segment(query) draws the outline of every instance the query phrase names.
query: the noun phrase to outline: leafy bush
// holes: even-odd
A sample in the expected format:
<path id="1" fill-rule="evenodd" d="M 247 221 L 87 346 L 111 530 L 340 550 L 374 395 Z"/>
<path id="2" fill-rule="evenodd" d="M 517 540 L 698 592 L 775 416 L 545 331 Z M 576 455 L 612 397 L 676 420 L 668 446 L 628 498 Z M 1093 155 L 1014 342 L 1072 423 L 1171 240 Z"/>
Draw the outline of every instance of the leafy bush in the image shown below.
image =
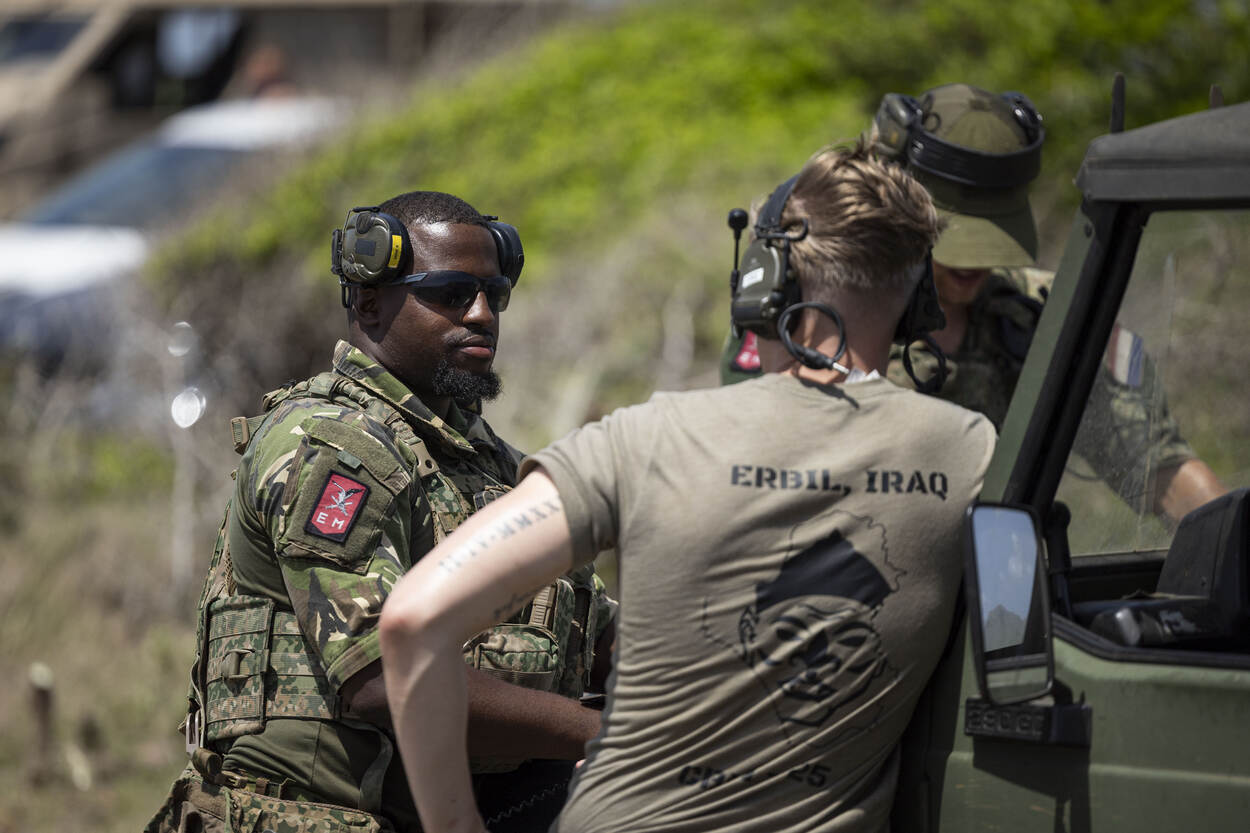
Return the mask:
<path id="1" fill-rule="evenodd" d="M 529 262 L 517 299 L 533 307 L 557 305 L 570 317 L 585 315 L 591 294 L 616 293 L 607 280 L 626 282 L 619 302 L 578 341 L 525 351 L 538 367 L 503 364 L 516 388 L 543 387 L 545 393 L 509 410 L 519 417 L 512 428 L 539 442 L 604 408 L 644 394 L 664 373 L 656 369 L 664 337 L 656 312 L 681 282 L 691 282 L 693 357 L 676 384 L 706 383 L 724 326 L 724 287 L 731 253 L 724 212 L 766 191 L 829 140 L 851 138 L 867 126 L 883 91 L 912 92 L 957 79 L 995 90 L 1026 90 L 1045 116 L 1049 142 L 1035 203 L 1052 263 L 1078 195 L 1069 185 L 1088 139 L 1105 130 L 1111 77 L 1116 70 L 1127 70 L 1129 126 L 1204 107 L 1210 81 L 1223 81 L 1230 102 L 1247 96 L 1250 13 L 1246 3 L 1178 0 L 1076 4 L 1060 0 L 1004 5 L 976 0 L 922 0 L 918 2 L 697 0 L 678 4 L 644 3 L 582 18 L 450 81 L 419 83 L 407 103 L 392 102 L 269 193 L 256 195 L 247 209 L 213 219 L 168 249 L 152 279 L 168 300 L 192 307 L 217 335 L 216 348 L 248 351 L 255 379 L 222 381 L 250 405 L 261 388 L 323 367 L 336 318 L 325 250 L 328 234 L 349 207 L 419 188 L 451 191 L 521 228 Z M 576 358 L 593 366 L 585 408 L 559 425 L 532 418 Z M 547 331 L 517 331 L 516 322 L 550 316 L 509 311 L 507 352 L 518 341 L 552 340 Z M 253 335 L 239 335 L 240 297 L 247 308 L 279 312 Z M 629 270 L 610 260 L 628 250 Z"/>

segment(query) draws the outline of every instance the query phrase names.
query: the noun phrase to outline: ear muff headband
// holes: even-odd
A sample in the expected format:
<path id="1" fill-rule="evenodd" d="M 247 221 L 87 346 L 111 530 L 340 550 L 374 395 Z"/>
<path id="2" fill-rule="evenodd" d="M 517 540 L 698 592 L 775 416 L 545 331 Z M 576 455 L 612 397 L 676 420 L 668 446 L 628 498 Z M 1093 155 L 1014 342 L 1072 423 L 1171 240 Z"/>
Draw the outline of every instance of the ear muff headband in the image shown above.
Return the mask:
<path id="1" fill-rule="evenodd" d="M 781 221 L 785 206 L 796 185 L 799 174 L 795 174 L 776 188 L 771 194 L 758 215 L 755 229 L 758 237 L 767 237 L 781 232 Z"/>
<path id="2" fill-rule="evenodd" d="M 1039 174 L 1041 165 L 1041 151 L 1045 136 L 1042 118 L 1029 99 L 1020 92 L 1007 92 L 999 96 L 1008 103 L 1029 144 L 1020 150 L 1002 154 L 986 153 L 946 142 L 923 127 L 925 113 L 921 103 L 911 96 L 890 92 L 883 99 L 874 120 L 877 130 L 876 150 L 883 156 L 905 162 L 909 166 L 940 178 L 965 185 L 986 188 L 1008 188 L 1025 186 Z"/>
<path id="3" fill-rule="evenodd" d="M 375 286 L 399 282 L 412 264 L 412 244 L 404 224 L 390 214 L 379 211 L 377 206 L 351 208 L 342 229 L 332 231 L 331 272 L 339 277 L 344 308 L 350 305 L 350 287 L 355 286 Z M 513 225 L 499 221 L 495 216 L 486 216 L 487 227 L 495 244 L 500 270 L 515 287 L 524 264 L 524 253 L 519 233 Z"/>
<path id="4" fill-rule="evenodd" d="M 802 300 L 799 285 L 789 263 L 790 243 L 807 236 L 807 220 L 803 221 L 803 229 L 792 234 L 783 231 L 781 216 L 798 179 L 797 173 L 774 190 L 759 213 L 755 226 L 756 239 L 749 244 L 742 256 L 740 274 L 732 288 L 731 317 L 735 328 L 749 330 L 764 338 L 778 338 L 777 321 L 783 310 Z"/>

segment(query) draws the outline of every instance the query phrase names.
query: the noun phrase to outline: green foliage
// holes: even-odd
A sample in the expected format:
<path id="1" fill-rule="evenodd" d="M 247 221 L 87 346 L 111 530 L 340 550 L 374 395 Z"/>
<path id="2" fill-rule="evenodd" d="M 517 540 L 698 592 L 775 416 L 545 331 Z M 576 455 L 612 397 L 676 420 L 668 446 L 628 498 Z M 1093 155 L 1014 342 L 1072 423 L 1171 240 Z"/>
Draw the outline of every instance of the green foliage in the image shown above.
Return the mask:
<path id="1" fill-rule="evenodd" d="M 146 440 L 127 438 L 105 433 L 81 433 L 66 431 L 57 454 L 57 466 L 37 473 L 36 483 L 48 489 L 55 499 L 68 501 L 91 500 L 111 496 L 122 498 L 149 494 L 153 491 L 167 492 L 173 480 L 173 464 L 168 452 Z"/>
<path id="2" fill-rule="evenodd" d="M 422 84 L 405 106 L 397 106 L 308 165 L 274 190 L 243 222 L 236 211 L 200 229 L 167 256 L 168 274 L 224 257 L 251 268 L 315 245 L 317 273 L 324 269 L 320 242 L 350 203 L 383 199 L 403 190 L 426 187 L 451 191 L 518 224 L 536 265 L 609 236 L 674 192 L 706 193 L 709 212 L 745 200 L 828 140 L 853 136 L 866 126 L 882 91 L 910 91 L 961 79 L 993 89 L 1019 88 L 1031 93 L 1048 119 L 1048 174 L 1070 177 L 1076 157 L 1105 117 L 1110 76 L 1118 68 L 1130 73 L 1130 117 L 1143 122 L 1202 106 L 1209 81 L 1224 80 L 1231 100 L 1245 94 L 1249 13 L 1245 3 L 1137 2 L 991 4 L 978 0 L 939 0 L 882 5 L 859 0 L 759 4 L 728 0 L 686 3 L 633 5 L 614 17 L 594 17 L 566 26 L 525 49 L 497 58 L 452 85 Z"/>
<path id="3" fill-rule="evenodd" d="M 259 282 L 279 282 L 293 321 L 321 317 L 329 291 L 325 242 L 348 208 L 419 188 L 451 191 L 519 226 L 528 252 L 523 291 L 550 303 L 540 286 L 575 273 L 584 282 L 602 282 L 606 251 L 647 229 L 663 228 L 696 258 L 692 269 L 664 245 L 639 254 L 629 280 L 642 298 L 641 283 L 666 293 L 676 277 L 701 283 L 703 296 L 719 302 L 730 254 L 724 212 L 765 192 L 825 143 L 853 138 L 868 126 L 882 92 L 917 92 L 942 83 L 964 81 L 995 90 L 1023 89 L 1045 115 L 1048 138 L 1038 202 L 1046 259 L 1054 260 L 1078 195 L 1070 185 L 1087 142 L 1106 130 L 1111 80 L 1116 70 L 1127 72 L 1129 127 L 1203 107 L 1210 82 L 1223 81 L 1229 102 L 1250 96 L 1250 6 L 1243 0 L 988 3 L 983 0 L 797 0 L 765 4 L 734 0 L 696 0 L 682 3 L 639 3 L 577 20 L 454 78 L 420 82 L 407 102 L 387 102 L 384 112 L 362 117 L 359 127 L 249 206 L 212 219 L 166 250 L 151 278 L 174 300 L 193 282 L 208 281 L 223 295 L 254 292 Z M 639 347 L 618 321 L 604 323 L 594 359 L 611 366 L 622 350 L 635 350 L 638 360 L 603 375 L 594 399 L 610 406 L 649 388 L 648 365 L 659 353 L 658 335 Z M 306 367 L 283 364 L 282 375 L 296 375 L 324 364 L 325 329 L 315 339 L 293 324 L 272 324 L 264 334 L 288 345 L 288 355 L 312 357 Z M 713 313 L 704 305 L 695 323 L 698 360 L 709 364 L 724 324 L 720 302 Z M 567 292 L 558 300 L 585 305 Z M 193 305 L 203 314 L 202 292 Z"/>

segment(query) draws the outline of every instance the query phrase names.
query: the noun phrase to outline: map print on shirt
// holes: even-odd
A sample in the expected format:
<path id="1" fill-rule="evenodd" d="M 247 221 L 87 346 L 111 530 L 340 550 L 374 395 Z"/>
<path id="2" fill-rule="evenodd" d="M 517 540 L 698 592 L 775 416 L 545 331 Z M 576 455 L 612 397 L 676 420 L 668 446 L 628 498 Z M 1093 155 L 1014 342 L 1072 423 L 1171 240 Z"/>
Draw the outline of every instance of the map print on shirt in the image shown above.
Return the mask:
<path id="1" fill-rule="evenodd" d="M 791 746 L 809 744 L 823 748 L 874 726 L 882 708 L 871 695 L 895 680 L 898 673 L 889 663 L 873 620 L 887 597 L 898 588 L 898 578 L 906 572 L 889 563 L 884 526 L 839 510 L 800 523 L 791 532 L 792 547 L 776 576 L 754 586 L 749 603 L 739 615 L 735 642 L 711 633 L 705 611 L 704 636 L 735 652 L 755 675 Z M 810 541 L 809 527 L 833 531 L 801 550 L 796 542 Z M 888 578 L 859 549 L 880 553 Z M 842 529 L 856 529 L 857 542 L 845 538 Z"/>

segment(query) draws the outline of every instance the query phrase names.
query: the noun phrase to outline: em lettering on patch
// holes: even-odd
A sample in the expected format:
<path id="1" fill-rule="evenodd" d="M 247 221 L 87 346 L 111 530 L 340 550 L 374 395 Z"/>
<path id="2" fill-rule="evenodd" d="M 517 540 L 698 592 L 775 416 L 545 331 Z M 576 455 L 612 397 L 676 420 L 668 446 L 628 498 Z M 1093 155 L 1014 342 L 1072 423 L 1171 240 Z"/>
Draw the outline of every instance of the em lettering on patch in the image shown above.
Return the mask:
<path id="1" fill-rule="evenodd" d="M 369 494 L 369 487 L 342 474 L 331 472 L 305 526 L 307 532 L 340 543 L 345 540 Z"/>

